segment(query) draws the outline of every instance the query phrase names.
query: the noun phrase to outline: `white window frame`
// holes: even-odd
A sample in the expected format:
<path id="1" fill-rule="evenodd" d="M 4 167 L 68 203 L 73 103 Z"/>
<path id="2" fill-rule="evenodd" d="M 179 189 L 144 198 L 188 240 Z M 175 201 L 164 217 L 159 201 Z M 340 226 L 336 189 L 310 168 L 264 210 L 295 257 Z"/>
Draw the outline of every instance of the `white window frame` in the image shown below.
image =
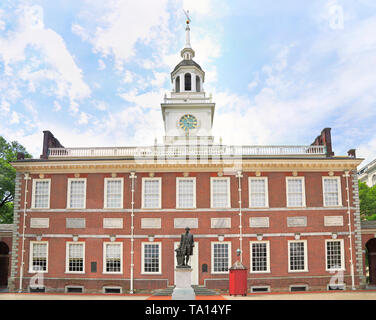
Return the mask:
<path id="1" fill-rule="evenodd" d="M 325 267 L 326 271 L 330 272 L 333 271 L 345 271 L 345 261 L 344 240 L 342 239 L 326 239 L 325 242 Z M 340 242 L 341 248 L 341 268 L 336 268 L 328 269 L 328 263 L 327 265 L 328 260 L 327 243 L 329 242 Z"/>
<path id="2" fill-rule="evenodd" d="M 270 286 L 265 286 L 259 285 L 261 286 L 251 286 L 250 291 L 251 293 L 263 293 L 270 292 Z M 264 291 L 257 291 L 255 292 L 254 289 L 264 289 L 264 288 L 268 290 Z"/>
<path id="3" fill-rule="evenodd" d="M 105 292 L 107 288 L 108 289 L 120 289 L 120 294 L 123 294 L 122 293 L 122 287 L 118 286 L 105 286 L 102 288 L 102 292 L 105 294 L 119 294 L 119 293 L 107 293 Z"/>
<path id="4" fill-rule="evenodd" d="M 176 180 L 176 208 L 179 209 L 195 209 L 196 207 L 196 177 L 177 177 Z M 193 206 L 191 207 L 180 207 L 179 204 L 179 182 L 185 180 L 192 180 L 193 182 Z"/>
<path id="5" fill-rule="evenodd" d="M 113 241 L 115 242 L 103 242 L 103 274 L 123 274 L 123 242 L 119 242 Z M 111 272 L 106 271 L 106 255 L 107 245 L 116 245 L 120 246 L 120 272 L 119 272 L 109 271 Z"/>
<path id="6" fill-rule="evenodd" d="M 162 246 L 161 242 L 142 242 L 141 264 L 141 274 L 153 274 L 158 275 L 162 274 Z M 159 266 L 159 272 L 148 272 L 144 270 L 144 264 L 145 246 L 148 245 L 154 245 L 152 244 L 160 246 L 159 247 L 159 263 L 158 268 Z"/>
<path id="7" fill-rule="evenodd" d="M 48 241 L 30 241 L 29 260 L 29 273 L 48 273 L 49 255 L 49 246 Z M 34 244 L 46 244 L 46 269 L 45 271 L 39 270 L 33 270 L 33 248 Z"/>
<path id="8" fill-rule="evenodd" d="M 229 274 L 229 270 L 227 271 L 223 271 L 219 272 L 220 271 L 214 271 L 214 245 L 217 244 L 228 244 L 228 270 L 231 267 L 232 257 L 231 242 L 227 241 L 221 241 L 223 242 L 217 241 L 212 241 L 211 244 L 211 274 Z"/>
<path id="9" fill-rule="evenodd" d="M 250 273 L 270 273 L 270 241 L 250 241 Z M 267 256 L 267 270 L 265 271 L 253 271 L 252 268 L 253 257 L 252 256 L 252 245 L 255 244 L 262 244 L 260 243 L 264 243 L 266 244 Z"/>
<path id="10" fill-rule="evenodd" d="M 292 292 L 304 292 L 309 291 L 309 286 L 306 284 L 299 285 L 295 284 L 289 286 L 289 291 Z M 299 291 L 292 291 L 293 286 L 294 287 L 298 287 L 305 288 L 305 290 Z"/>
<path id="11" fill-rule="evenodd" d="M 119 178 L 115 177 L 117 178 L 104 178 L 104 209 L 123 209 L 124 205 L 124 178 Z M 109 207 L 107 201 L 107 185 L 109 181 L 121 181 L 121 198 L 120 207 Z"/>
<path id="12" fill-rule="evenodd" d="M 291 273 L 308 272 L 308 259 L 307 244 L 307 240 L 288 240 L 288 272 Z M 303 242 L 304 244 L 304 270 L 291 270 L 290 259 L 290 244 L 293 243 L 300 243 L 298 242 Z"/>
<path id="13" fill-rule="evenodd" d="M 341 182 L 341 178 L 337 176 L 337 177 L 322 176 L 322 188 L 323 202 L 323 206 L 326 207 L 342 207 L 342 201 Z M 324 179 L 337 180 L 338 194 L 338 205 L 327 205 L 325 202 L 325 186 Z"/>
<path id="14" fill-rule="evenodd" d="M 49 178 L 47 179 L 33 179 L 32 194 L 32 209 L 50 209 L 50 205 L 51 187 L 51 179 Z M 35 206 L 36 184 L 38 182 L 45 182 L 43 181 L 47 181 L 49 182 L 48 195 L 48 206 L 46 207 L 37 207 Z"/>
<path id="15" fill-rule="evenodd" d="M 231 208 L 231 188 L 230 186 L 231 182 L 230 177 L 211 177 L 210 180 L 210 187 L 211 193 L 210 191 L 211 208 Z M 214 200 L 214 189 L 213 187 L 214 181 L 218 181 L 219 180 L 226 180 L 228 181 L 227 186 L 227 206 L 223 207 L 216 207 L 212 204 L 214 204 L 213 198 Z"/>
<path id="16" fill-rule="evenodd" d="M 305 182 L 305 177 L 297 176 L 299 177 L 286 177 L 286 206 L 291 208 L 306 207 L 306 201 Z M 289 204 L 289 200 L 288 193 L 289 195 L 288 185 L 288 181 L 291 180 L 302 180 L 302 204 L 301 206 L 291 205 Z"/>
<path id="17" fill-rule="evenodd" d="M 249 199 L 249 208 L 268 208 L 269 206 L 268 187 L 268 177 L 249 177 L 248 180 Z M 265 195 L 265 206 L 256 206 L 252 205 L 251 198 L 251 185 L 252 181 L 256 181 L 257 180 L 264 180 L 265 182 L 265 191 L 264 189 Z"/>
<path id="18" fill-rule="evenodd" d="M 66 242 L 66 266 L 65 273 L 68 274 L 84 274 L 85 272 L 85 242 L 80 241 L 80 242 L 79 242 L 70 241 Z M 69 271 L 69 246 L 72 244 L 78 244 L 83 245 L 83 271 Z"/>
<path id="19" fill-rule="evenodd" d="M 142 209 L 161 209 L 162 197 L 162 178 L 160 177 L 155 177 L 151 178 L 149 177 L 146 177 L 142 178 Z M 159 182 L 159 202 L 158 207 L 154 207 L 152 208 L 150 207 L 146 208 L 145 205 L 145 193 L 144 195 L 145 187 L 145 182 L 149 180 L 158 180 Z"/>
<path id="20" fill-rule="evenodd" d="M 74 294 L 79 294 L 81 293 L 76 293 L 68 292 L 68 288 L 81 288 L 82 290 L 81 294 L 82 293 L 84 293 L 84 286 L 76 285 L 66 285 L 65 288 L 65 293 Z"/>
<path id="21" fill-rule="evenodd" d="M 68 178 L 67 198 L 67 209 L 86 209 L 86 203 L 87 185 L 87 179 L 85 178 Z M 82 207 L 76 208 L 78 207 L 72 207 L 70 206 L 71 190 L 71 182 L 73 181 L 84 181 L 85 186 L 84 189 L 84 206 Z"/>

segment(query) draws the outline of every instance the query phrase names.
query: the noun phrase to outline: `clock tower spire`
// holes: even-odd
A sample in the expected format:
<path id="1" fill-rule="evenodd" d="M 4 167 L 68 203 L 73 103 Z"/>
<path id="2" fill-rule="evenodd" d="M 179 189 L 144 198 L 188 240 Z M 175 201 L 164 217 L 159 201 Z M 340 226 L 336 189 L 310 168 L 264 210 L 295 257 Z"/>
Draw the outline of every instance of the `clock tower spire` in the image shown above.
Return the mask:
<path id="1" fill-rule="evenodd" d="M 203 86 L 205 79 L 205 73 L 201 67 L 193 59 L 195 56 L 195 52 L 192 48 L 190 40 L 190 19 L 187 11 L 185 13 L 187 17 L 185 30 L 186 36 L 186 42 L 184 47 L 180 52 L 183 59 L 173 70 L 171 73 L 172 90 L 169 97 L 165 96 L 164 101 L 161 106 L 165 130 L 164 143 L 169 144 L 205 143 L 212 144 L 213 142 L 212 129 L 215 105 L 211 100 L 211 96 L 207 98 Z"/>

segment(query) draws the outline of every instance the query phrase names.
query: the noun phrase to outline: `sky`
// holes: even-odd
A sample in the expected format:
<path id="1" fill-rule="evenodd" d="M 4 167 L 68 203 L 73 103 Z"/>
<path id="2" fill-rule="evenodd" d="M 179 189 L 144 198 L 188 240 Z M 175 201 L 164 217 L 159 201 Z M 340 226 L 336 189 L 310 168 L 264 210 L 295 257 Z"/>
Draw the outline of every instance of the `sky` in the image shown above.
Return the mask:
<path id="1" fill-rule="evenodd" d="M 224 144 L 243 145 L 310 145 L 325 127 L 332 127 L 332 142 L 335 155 L 346 155 L 349 149 L 356 148 L 358 157 L 365 159 L 361 167 L 376 157 L 376 0 L 286 0 L 282 1 L 268 0 L 105 0 L 1 0 L 0 5 L 0 135 L 10 141 L 17 140 L 37 159 L 42 152 L 43 130 L 50 130 L 65 147 L 85 147 L 153 145 L 156 138 L 161 144 L 164 131 L 160 105 L 165 94 L 171 91 L 170 71 L 181 61 L 180 52 L 185 43 L 185 18 L 183 9 L 189 10 L 191 18 L 191 44 L 196 53 L 194 60 L 206 71 L 204 89 L 216 104 L 213 132 L 218 142 L 221 136 Z"/>

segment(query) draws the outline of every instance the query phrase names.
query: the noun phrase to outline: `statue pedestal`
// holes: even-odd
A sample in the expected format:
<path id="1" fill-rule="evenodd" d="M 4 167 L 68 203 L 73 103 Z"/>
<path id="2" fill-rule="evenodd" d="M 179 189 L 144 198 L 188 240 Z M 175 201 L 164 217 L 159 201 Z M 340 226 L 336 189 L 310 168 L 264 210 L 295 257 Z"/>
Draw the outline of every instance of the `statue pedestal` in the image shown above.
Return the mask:
<path id="1" fill-rule="evenodd" d="M 172 300 L 195 300 L 195 294 L 193 289 L 191 286 L 191 277 L 192 269 L 190 268 L 177 268 L 175 269 L 176 275 L 176 286 L 173 291 L 172 296 Z"/>

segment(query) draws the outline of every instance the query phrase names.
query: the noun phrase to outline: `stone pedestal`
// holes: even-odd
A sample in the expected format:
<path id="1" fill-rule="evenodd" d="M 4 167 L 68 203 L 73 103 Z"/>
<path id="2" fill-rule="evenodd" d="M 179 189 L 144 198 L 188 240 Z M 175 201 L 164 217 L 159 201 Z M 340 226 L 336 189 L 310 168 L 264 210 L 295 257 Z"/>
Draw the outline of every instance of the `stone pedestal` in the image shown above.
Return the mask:
<path id="1" fill-rule="evenodd" d="M 173 291 L 172 296 L 172 300 L 195 300 L 195 294 L 193 289 L 191 286 L 191 279 L 192 269 L 190 268 L 177 268 L 175 269 L 176 273 L 176 286 Z"/>

